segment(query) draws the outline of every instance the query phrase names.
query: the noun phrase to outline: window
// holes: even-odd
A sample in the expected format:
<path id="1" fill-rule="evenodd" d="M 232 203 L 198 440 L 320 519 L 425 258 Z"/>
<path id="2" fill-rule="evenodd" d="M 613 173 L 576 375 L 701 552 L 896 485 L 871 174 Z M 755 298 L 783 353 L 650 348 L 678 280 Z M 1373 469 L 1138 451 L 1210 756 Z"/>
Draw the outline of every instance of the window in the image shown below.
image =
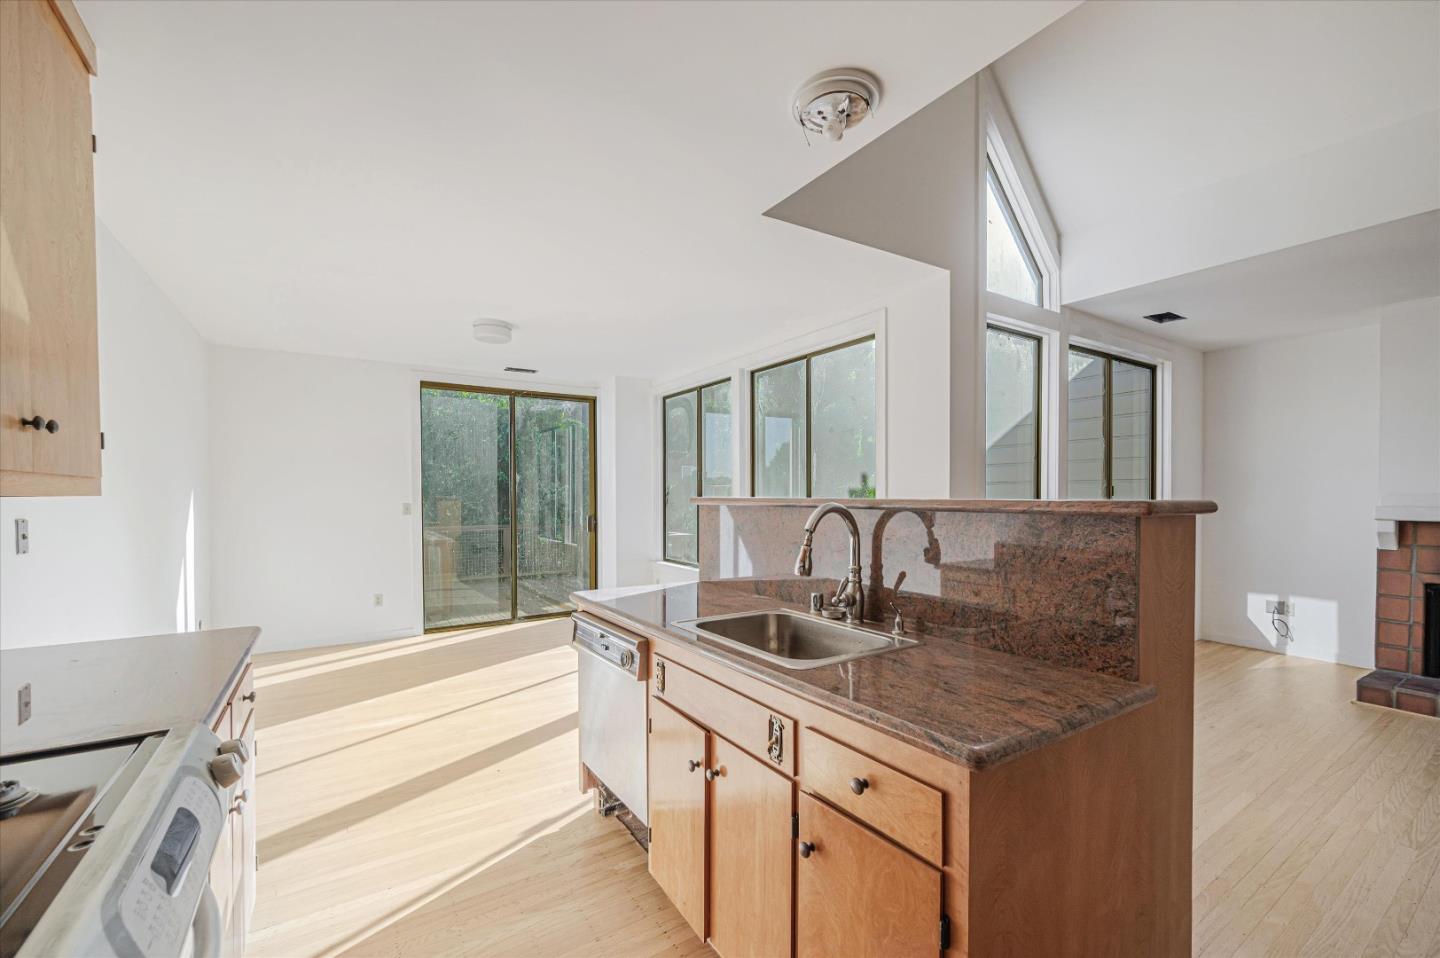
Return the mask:
<path id="1" fill-rule="evenodd" d="M 1021 227 L 1013 205 L 992 161 L 987 161 L 987 290 L 1034 305 L 1042 305 L 1042 274 L 1037 260 Z"/>
<path id="2" fill-rule="evenodd" d="M 986 375 L 986 497 L 997 499 L 1032 499 L 1040 497 L 1040 422 L 1041 342 L 1039 338 L 992 325 L 987 328 Z"/>
<path id="3" fill-rule="evenodd" d="M 1078 499 L 1149 499 L 1155 497 L 1155 425 L 1156 367 L 1073 346 L 1068 355 L 1068 497 Z"/>
<path id="4" fill-rule="evenodd" d="M 731 382 L 726 380 L 665 397 L 663 401 L 663 435 L 664 531 L 663 556 L 666 560 L 691 565 L 698 565 L 698 507 L 691 502 L 693 496 L 727 496 L 733 493 L 731 454 L 732 427 L 731 412 Z"/>
<path id="5" fill-rule="evenodd" d="M 753 421 L 751 447 L 753 494 L 760 497 L 874 498 L 876 399 L 875 339 L 870 337 L 753 371 L 752 376 Z"/>

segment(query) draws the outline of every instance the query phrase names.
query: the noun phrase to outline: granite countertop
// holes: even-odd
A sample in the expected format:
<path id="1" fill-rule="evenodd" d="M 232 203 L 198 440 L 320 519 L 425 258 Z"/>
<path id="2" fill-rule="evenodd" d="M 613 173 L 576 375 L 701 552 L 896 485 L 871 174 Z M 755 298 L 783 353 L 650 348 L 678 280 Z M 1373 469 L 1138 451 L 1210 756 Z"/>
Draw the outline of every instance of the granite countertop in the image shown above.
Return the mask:
<path id="1" fill-rule="evenodd" d="M 1040 513 L 1115 515 L 1125 516 L 1198 515 L 1214 513 L 1218 507 L 1212 500 L 1037 500 L 887 499 L 761 498 L 749 497 L 692 497 L 691 502 L 698 505 L 745 507 L 750 506 L 785 506 L 814 507 L 834 500 L 852 509 L 892 509 L 946 512 Z"/>
<path id="2" fill-rule="evenodd" d="M 977 647 L 960 638 L 915 633 L 918 645 L 817 669 L 790 670 L 707 640 L 680 622 L 701 616 L 798 606 L 724 586 L 723 582 L 702 582 L 677 586 L 576 592 L 573 597 L 581 610 L 619 625 L 689 645 L 715 661 L 837 711 L 926 750 L 978 771 L 1144 705 L 1156 697 L 1155 687 Z"/>
<path id="3" fill-rule="evenodd" d="M 259 635 L 259 628 L 248 627 L 32 647 L 0 651 L 0 754 L 5 757 L 89 743 L 142 736 L 191 722 L 207 722 L 223 705 L 223 694 L 237 681 Z M 21 686 L 31 685 L 31 717 L 23 724 L 18 723 L 17 695 Z"/>

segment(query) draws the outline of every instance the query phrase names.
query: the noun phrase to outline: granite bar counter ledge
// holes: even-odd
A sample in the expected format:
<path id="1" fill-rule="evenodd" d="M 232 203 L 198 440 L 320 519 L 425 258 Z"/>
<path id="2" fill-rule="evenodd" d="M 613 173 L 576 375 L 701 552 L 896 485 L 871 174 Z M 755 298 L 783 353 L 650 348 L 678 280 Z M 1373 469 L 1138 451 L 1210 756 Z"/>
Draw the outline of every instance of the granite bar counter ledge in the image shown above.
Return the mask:
<path id="1" fill-rule="evenodd" d="M 722 953 L 1105 954 L 1188 955 L 1190 947 L 1195 524 L 1213 502 L 841 500 L 857 531 L 867 628 L 887 635 L 895 608 L 904 616 L 909 643 L 820 668 L 790 668 L 703 633 L 695 619 L 768 610 L 808 611 L 811 593 L 833 594 L 852 566 L 850 524 L 819 500 L 697 499 L 698 581 L 677 585 L 578 592 L 576 618 L 642 641 L 639 676 L 645 683 L 650 871 L 698 934 Z M 797 575 L 797 552 L 813 515 L 810 576 Z M 581 788 L 603 782 L 582 761 Z"/>

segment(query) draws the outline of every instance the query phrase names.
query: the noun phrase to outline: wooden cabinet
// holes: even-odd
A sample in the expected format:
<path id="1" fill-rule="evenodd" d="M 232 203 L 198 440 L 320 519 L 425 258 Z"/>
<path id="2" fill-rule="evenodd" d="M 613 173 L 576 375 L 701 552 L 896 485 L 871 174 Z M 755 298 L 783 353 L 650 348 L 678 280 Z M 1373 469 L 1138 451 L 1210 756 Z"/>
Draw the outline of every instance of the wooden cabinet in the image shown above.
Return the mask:
<path id="1" fill-rule="evenodd" d="M 648 742 L 650 830 L 649 868 L 652 875 L 700 939 L 706 939 L 705 910 L 705 820 L 706 782 L 702 772 L 707 766 L 707 732 L 660 701 L 652 701 Z"/>
<path id="2" fill-rule="evenodd" d="M 8 0 L 0 5 L 0 495 L 94 495 L 100 492 L 101 462 L 90 74 L 94 72 L 94 48 L 70 0 Z"/>
<path id="3" fill-rule="evenodd" d="M 791 898 L 793 785 L 790 781 L 725 740 L 712 735 L 711 827 L 708 858 L 711 883 L 710 944 L 724 958 L 766 958 L 790 955 L 791 927 Z"/>
<path id="4" fill-rule="evenodd" d="M 854 958 L 900 958 L 904 956 L 933 956 L 941 952 L 941 872 L 808 794 L 799 795 L 799 858 L 796 868 L 796 957 L 805 958 L 844 955 Z"/>
<path id="5" fill-rule="evenodd" d="M 649 741 L 650 811 L 650 871 L 690 926 L 724 958 L 762 958 L 791 954 L 791 905 L 793 785 L 791 781 L 731 743 L 700 726 L 658 699 L 652 699 Z"/>

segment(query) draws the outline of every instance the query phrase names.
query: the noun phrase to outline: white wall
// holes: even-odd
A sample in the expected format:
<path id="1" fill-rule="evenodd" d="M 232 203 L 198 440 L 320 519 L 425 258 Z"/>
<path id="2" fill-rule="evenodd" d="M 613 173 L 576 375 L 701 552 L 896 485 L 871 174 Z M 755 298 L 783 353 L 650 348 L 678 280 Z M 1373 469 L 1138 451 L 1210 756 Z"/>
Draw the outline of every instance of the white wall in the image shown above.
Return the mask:
<path id="1" fill-rule="evenodd" d="M 102 427 L 106 436 L 101 497 L 0 499 L 0 577 L 4 586 L 0 607 L 0 646 L 7 648 L 180 631 L 211 622 L 207 537 L 210 514 L 208 483 L 207 351 L 197 332 L 102 223 L 97 228 L 98 314 Z M 26 556 L 15 555 L 13 519 L 24 517 L 30 522 L 31 548 Z"/>
<path id="2" fill-rule="evenodd" d="M 1381 313 L 1380 354 L 1380 469 L 1379 510 L 1387 516 L 1440 521 L 1440 297 L 1387 306 Z"/>
<path id="3" fill-rule="evenodd" d="M 213 492 L 214 624 L 218 626 L 258 625 L 262 628 L 261 649 L 280 649 L 384 638 L 419 633 L 418 549 L 413 517 L 402 514 L 403 503 L 419 503 L 412 486 L 413 420 L 419 417 L 414 374 L 406 366 L 216 346 L 211 353 L 211 407 Z M 384 594 L 384 606 L 374 606 L 375 593 Z"/>
<path id="4" fill-rule="evenodd" d="M 1218 502 L 1219 513 L 1201 518 L 1204 535 L 1200 597 L 1201 637 L 1364 667 L 1373 667 L 1376 544 L 1374 510 L 1377 497 L 1380 327 L 1371 325 L 1206 353 L 1204 361 L 1204 497 Z M 1294 604 L 1291 641 L 1283 642 L 1272 628 L 1263 603 L 1276 597 Z"/>
<path id="5" fill-rule="evenodd" d="M 655 493 L 660 465 L 653 388 L 649 379 L 611 378 L 602 383 L 597 402 L 597 457 L 600 539 L 599 581 L 602 588 L 652 583 L 653 565 L 660 553 L 660 505 Z"/>

